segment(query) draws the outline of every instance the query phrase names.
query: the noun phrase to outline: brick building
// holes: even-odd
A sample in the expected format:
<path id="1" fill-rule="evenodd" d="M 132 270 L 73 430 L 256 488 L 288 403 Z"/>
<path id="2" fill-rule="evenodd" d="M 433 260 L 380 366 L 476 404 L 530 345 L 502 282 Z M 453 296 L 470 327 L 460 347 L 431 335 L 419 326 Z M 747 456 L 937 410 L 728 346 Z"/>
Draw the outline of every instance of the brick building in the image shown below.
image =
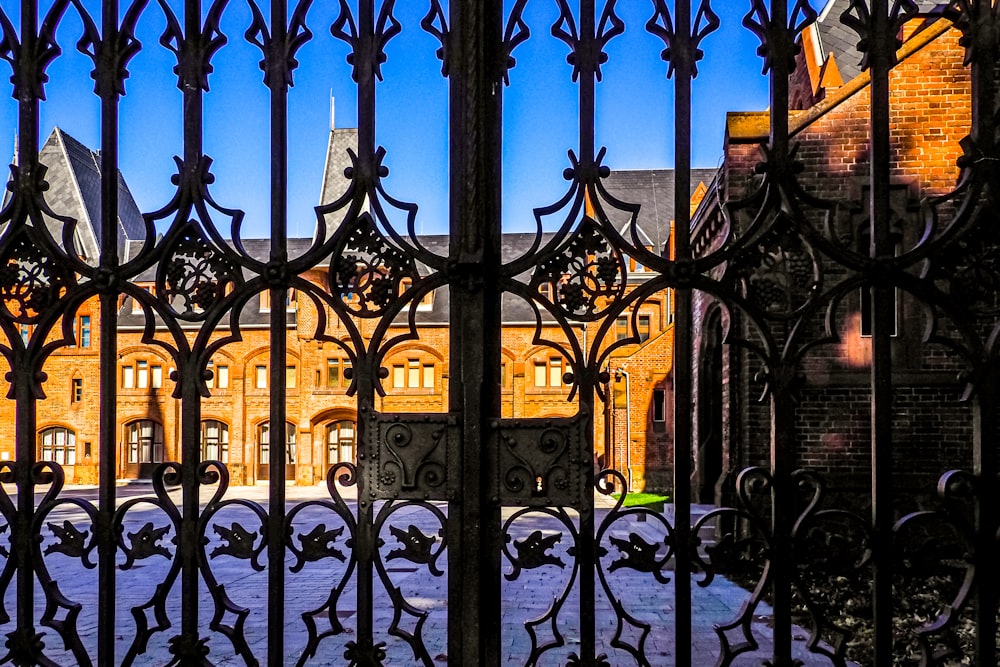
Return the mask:
<path id="1" fill-rule="evenodd" d="M 240 335 L 216 348 L 207 366 L 212 376 L 202 405 L 201 456 L 226 462 L 236 485 L 269 478 L 269 369 L 268 321 L 273 307 L 287 312 L 287 477 L 305 485 L 318 482 L 334 462 L 355 460 L 357 405 L 351 394 L 351 357 L 334 340 L 347 332 L 327 306 L 323 331 L 316 301 L 291 293 L 287 304 L 271 304 L 267 289 L 249 300 L 238 315 Z M 635 342 L 614 350 L 607 363 L 613 398 L 595 417 L 595 457 L 627 473 L 635 489 L 668 487 L 672 449 L 669 411 L 673 316 L 669 294 L 660 293 L 642 301 L 636 313 L 626 312 L 618 319 L 612 340 L 634 337 Z M 158 462 L 179 459 L 180 401 L 174 397 L 173 358 L 156 339 L 168 340 L 160 320 L 134 296 L 122 296 L 118 324 L 118 477 L 148 477 Z M 38 403 L 38 458 L 62 463 L 69 483 L 97 482 L 100 324 L 96 299 L 90 299 L 72 316 L 72 344 L 56 348 L 46 363 L 45 399 Z M 554 320 L 538 316 L 527 302 L 506 294 L 503 304 L 502 417 L 553 417 L 574 415 L 578 403 L 567 400 L 566 359 L 537 340 L 566 338 Z M 438 288 L 414 306 L 418 337 L 393 347 L 384 360 L 383 395 L 375 407 L 382 412 L 446 412 L 449 376 L 448 291 Z M 42 148 L 40 159 L 48 168 L 52 211 L 78 221 L 77 248 L 83 257 L 96 257 L 100 241 L 94 235 L 100 196 L 98 156 L 57 128 Z M 674 201 L 672 171 L 613 172 L 606 180 L 607 190 L 624 201 L 642 204 L 638 229 L 649 249 L 667 249 L 673 213 L 662 203 Z M 331 130 L 320 201 L 332 201 L 347 186 L 343 174 L 347 152 L 357 139 L 354 130 Z M 124 262 L 136 254 L 145 240 L 146 226 L 122 178 L 119 243 Z M 13 457 L 14 404 L 0 402 L 0 460 Z M 509 234 L 504 237 L 504 253 L 509 260 L 530 247 L 535 235 Z M 155 266 L 139 276 L 135 285 L 155 297 L 157 280 Z M 431 251 L 447 256 L 447 236 L 421 236 L 421 243 Z M 572 330 L 584 348 L 595 339 L 596 324 L 576 324 Z M 261 239 L 242 242 L 249 255 L 267 259 L 270 242 Z M 696 171 L 694 201 L 703 195 L 714 171 Z M 648 279 L 644 266 L 628 266 L 628 284 L 633 287 Z M 328 269 L 319 268 L 301 278 L 328 287 Z M 289 256 L 304 253 L 311 239 L 291 239 Z M 220 342 L 230 335 L 227 319 L 211 337 Z M 55 239 L 64 223 L 48 218 Z M 187 331 L 192 341 L 201 327 L 193 322 Z M 362 333 L 371 333 L 372 321 L 359 322 Z M 408 329 L 406 321 L 394 322 L 400 333 Z M 21 331 L 24 342 L 32 339 L 27 326 Z"/>
<path id="2" fill-rule="evenodd" d="M 829 0 L 815 23 L 805 29 L 790 92 L 790 131 L 801 167 L 797 182 L 820 203 L 803 215 L 829 246 L 868 251 L 868 214 L 869 74 L 858 66 L 857 36 L 839 21 L 849 1 Z M 961 141 L 969 132 L 971 86 L 960 33 L 933 2 L 920 2 L 918 13 L 903 25 L 897 64 L 891 72 L 892 209 L 894 238 L 900 254 L 915 247 L 928 232 L 929 204 L 954 190 L 960 174 Z M 829 305 L 801 324 L 796 336 L 813 344 L 796 362 L 795 465 L 819 471 L 836 487 L 868 489 L 871 477 L 871 342 L 867 291 L 860 284 L 829 298 Z M 716 500 L 746 466 L 768 464 L 771 409 L 762 396 L 761 362 L 743 348 L 724 343 L 755 338 L 745 316 L 724 310 L 711 296 L 696 296 L 695 488 L 703 500 Z M 893 425 L 895 472 L 900 488 L 928 490 L 945 470 L 971 464 L 972 409 L 962 401 L 961 363 L 943 344 L 926 340 L 930 324 L 926 311 L 903 290 L 895 291 L 896 327 L 892 341 L 894 408 Z M 769 134 L 769 113 L 729 113 L 724 163 L 693 220 L 693 244 L 702 257 L 749 230 L 753 211 L 739 210 L 739 200 L 750 195 L 760 178 L 755 169 Z M 782 332 L 778 294 L 805 301 L 811 291 L 820 294 L 846 275 L 817 248 L 799 242 L 794 231 L 785 238 L 759 240 L 765 260 L 759 267 L 729 267 L 734 286 L 766 314 L 773 314 L 772 327 L 780 342 L 789 338 L 792 324 Z M 773 298 L 761 286 L 776 287 Z M 937 213 L 946 213 L 948 203 L 942 202 Z"/>

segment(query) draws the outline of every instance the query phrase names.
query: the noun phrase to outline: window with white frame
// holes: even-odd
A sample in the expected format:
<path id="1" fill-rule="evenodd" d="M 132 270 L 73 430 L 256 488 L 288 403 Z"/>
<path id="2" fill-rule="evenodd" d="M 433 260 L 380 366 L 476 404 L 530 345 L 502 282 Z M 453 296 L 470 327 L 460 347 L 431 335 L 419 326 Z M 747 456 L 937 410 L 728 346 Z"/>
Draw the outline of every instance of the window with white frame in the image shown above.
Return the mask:
<path id="1" fill-rule="evenodd" d="M 44 461 L 51 461 L 61 465 L 75 465 L 76 453 L 76 435 L 73 430 L 63 427 L 52 427 L 42 431 L 40 435 L 41 448 L 40 459 Z"/>

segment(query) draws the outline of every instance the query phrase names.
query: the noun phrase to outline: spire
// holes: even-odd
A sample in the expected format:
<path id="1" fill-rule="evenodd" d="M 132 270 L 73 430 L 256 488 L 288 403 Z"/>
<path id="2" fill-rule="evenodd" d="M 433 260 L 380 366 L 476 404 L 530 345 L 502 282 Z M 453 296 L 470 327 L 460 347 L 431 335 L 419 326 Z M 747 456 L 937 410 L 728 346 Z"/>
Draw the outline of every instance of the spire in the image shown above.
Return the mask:
<path id="1" fill-rule="evenodd" d="M 336 127 L 335 118 L 335 99 L 331 87 L 330 92 L 330 129 L 332 133 Z"/>
<path id="2" fill-rule="evenodd" d="M 19 162 L 19 136 L 16 130 L 14 136 L 13 156 L 12 163 L 14 166 L 18 166 Z"/>

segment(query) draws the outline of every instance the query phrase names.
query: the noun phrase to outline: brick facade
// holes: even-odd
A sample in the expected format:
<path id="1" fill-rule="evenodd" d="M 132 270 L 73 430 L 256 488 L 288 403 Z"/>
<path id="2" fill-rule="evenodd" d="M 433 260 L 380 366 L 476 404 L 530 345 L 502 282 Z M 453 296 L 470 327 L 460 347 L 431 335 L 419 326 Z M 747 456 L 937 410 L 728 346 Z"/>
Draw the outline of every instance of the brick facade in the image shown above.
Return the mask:
<path id="1" fill-rule="evenodd" d="M 907 23 L 899 63 L 891 72 L 892 206 L 900 247 L 913 248 L 924 231 L 920 210 L 920 200 L 952 192 L 957 182 L 961 140 L 969 133 L 970 81 L 959 33 L 944 21 L 926 21 L 922 16 Z M 799 387 L 795 412 L 797 436 L 796 464 L 822 472 L 841 486 L 867 489 L 870 478 L 870 339 L 862 335 L 859 291 L 846 295 L 832 317 L 837 340 L 813 348 L 799 363 Z M 900 485 L 927 490 L 944 470 L 970 465 L 972 408 L 960 401 L 959 360 L 943 346 L 922 342 L 927 319 L 916 301 L 897 291 L 897 334 L 893 339 L 895 471 Z M 867 214 L 862 203 L 867 200 L 870 90 L 866 72 L 838 87 L 817 81 L 823 63 L 806 62 L 814 50 L 804 48 L 790 94 L 793 106 L 804 100 L 814 104 L 789 119 L 803 169 L 798 180 L 808 194 L 838 203 L 826 233 L 831 240 L 858 249 L 867 248 Z M 730 484 L 734 475 L 748 465 L 766 464 L 769 457 L 770 405 L 757 401 L 764 387 L 754 379 L 761 364 L 743 351 L 726 346 L 722 377 L 714 380 L 724 386 L 723 476 Z M 730 114 L 725 161 L 709 205 L 696 216 L 695 244 L 703 253 L 718 246 L 728 229 L 716 202 L 736 200 L 749 194 L 756 181 L 754 166 L 761 160 L 758 145 L 767 139 L 768 113 Z M 717 308 L 709 297 L 696 296 L 696 312 L 700 312 L 699 336 Z M 822 316 L 815 317 L 804 339 L 813 340 L 824 336 Z M 736 315 L 726 322 L 742 335 L 752 335 Z M 827 286 L 841 275 L 833 264 L 825 263 Z M 696 377 L 700 397 L 713 379 Z M 696 441 L 704 436 L 705 420 L 696 422 Z M 747 220 L 733 215 L 737 235 Z M 704 415 L 710 407 L 696 401 L 695 412 Z M 813 222 L 822 222 L 822 212 L 808 214 Z"/>

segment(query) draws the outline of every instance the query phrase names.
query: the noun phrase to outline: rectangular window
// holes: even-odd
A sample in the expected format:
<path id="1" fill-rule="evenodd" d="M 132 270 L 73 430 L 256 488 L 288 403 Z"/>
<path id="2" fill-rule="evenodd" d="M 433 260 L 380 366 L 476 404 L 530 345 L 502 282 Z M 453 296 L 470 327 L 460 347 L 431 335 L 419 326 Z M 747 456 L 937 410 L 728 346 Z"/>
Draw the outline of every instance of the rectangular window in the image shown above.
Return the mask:
<path id="1" fill-rule="evenodd" d="M 135 382 L 134 367 L 131 365 L 126 365 L 122 367 L 122 387 L 126 389 L 134 388 Z"/>
<path id="2" fill-rule="evenodd" d="M 83 378 L 74 378 L 72 381 L 72 402 L 77 403 L 82 402 L 83 392 Z"/>
<path id="3" fill-rule="evenodd" d="M 650 338 L 651 330 L 651 317 L 647 314 L 640 314 L 638 317 L 638 333 L 640 341 L 644 342 Z"/>
<path id="4" fill-rule="evenodd" d="M 425 364 L 422 368 L 423 373 L 422 376 L 422 388 L 434 389 L 435 383 L 434 364 Z"/>
<path id="5" fill-rule="evenodd" d="M 658 389 L 653 391 L 653 406 L 652 404 L 653 418 L 653 422 L 661 422 L 665 421 L 665 394 L 664 390 Z"/>
<path id="6" fill-rule="evenodd" d="M 259 293 L 259 312 L 269 312 L 271 308 L 270 305 L 270 290 L 265 290 Z"/>
<path id="7" fill-rule="evenodd" d="M 153 365 L 151 368 L 151 388 L 158 389 L 162 387 L 163 375 L 163 370 L 161 365 Z"/>
<path id="8" fill-rule="evenodd" d="M 79 328 L 79 345 L 83 348 L 89 348 L 91 345 L 91 317 L 88 315 L 84 315 L 79 318 L 80 327 Z"/>
<path id="9" fill-rule="evenodd" d="M 401 388 L 405 387 L 405 368 L 401 365 L 394 365 L 393 368 L 392 384 L 393 388 Z"/>
<path id="10" fill-rule="evenodd" d="M 296 388 L 297 384 L 296 373 L 296 366 L 286 366 L 286 389 L 292 389 Z"/>
<path id="11" fill-rule="evenodd" d="M 327 359 L 327 388 L 332 388 L 340 386 L 340 359 Z"/>
<path id="12" fill-rule="evenodd" d="M 622 340 L 628 337 L 628 316 L 621 316 L 616 319 L 615 340 L 618 341 Z"/>
<path id="13" fill-rule="evenodd" d="M 351 381 L 349 377 L 352 373 L 352 364 L 349 360 L 344 360 L 342 365 L 343 367 L 343 371 L 341 375 L 341 385 L 345 387 L 349 386 Z"/>
<path id="14" fill-rule="evenodd" d="M 411 359 L 407 363 L 407 387 L 412 388 L 416 388 L 420 386 L 420 367 L 419 360 Z"/>
<path id="15" fill-rule="evenodd" d="M 507 383 L 507 363 L 502 361 L 500 369 L 500 384 L 501 388 L 506 387 Z"/>
<path id="16" fill-rule="evenodd" d="M 229 370 L 228 365 L 218 365 L 216 369 L 216 386 L 221 389 L 228 388 L 229 386 Z"/>
<path id="17" fill-rule="evenodd" d="M 255 387 L 261 389 L 267 388 L 267 367 L 265 366 L 259 365 L 255 367 Z"/>
<path id="18" fill-rule="evenodd" d="M 149 379 L 148 362 L 144 360 L 139 360 L 137 363 L 137 388 L 147 388 L 149 383 Z"/>
<path id="19" fill-rule="evenodd" d="M 534 385 L 537 387 L 542 387 L 546 386 L 546 376 L 547 368 L 545 363 L 541 361 L 536 361 L 534 365 Z"/>
<path id="20" fill-rule="evenodd" d="M 674 322 L 673 297 L 673 292 L 671 289 L 667 289 L 666 291 L 665 308 L 666 306 L 667 320 L 668 324 Z"/>
<path id="21" fill-rule="evenodd" d="M 216 372 L 214 369 L 214 364 L 212 361 L 208 361 L 206 365 L 206 370 L 210 372 L 211 376 L 206 381 L 206 386 L 210 389 L 215 388 L 216 378 Z"/>
<path id="22" fill-rule="evenodd" d="M 563 366 L 562 359 L 556 358 L 551 358 L 549 364 L 549 386 L 554 387 L 558 387 L 562 385 Z"/>

